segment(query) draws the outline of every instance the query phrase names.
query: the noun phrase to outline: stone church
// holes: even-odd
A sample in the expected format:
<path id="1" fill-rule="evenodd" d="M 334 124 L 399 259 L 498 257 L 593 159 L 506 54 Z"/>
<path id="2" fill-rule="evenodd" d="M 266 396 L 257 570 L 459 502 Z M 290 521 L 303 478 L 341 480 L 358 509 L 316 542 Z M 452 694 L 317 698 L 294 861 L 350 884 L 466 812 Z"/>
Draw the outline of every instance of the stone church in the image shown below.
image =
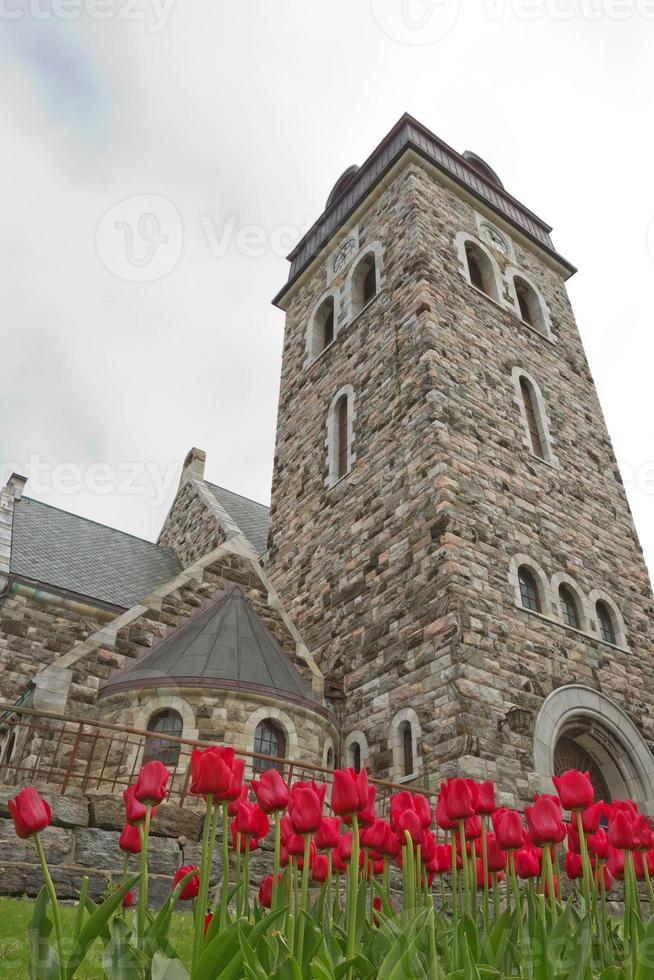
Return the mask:
<path id="1" fill-rule="evenodd" d="M 290 277 L 273 301 L 286 316 L 271 509 L 208 482 L 203 451 L 193 448 L 183 464 L 179 489 L 155 544 L 31 499 L 24 477 L 13 475 L 0 495 L 0 691 L 2 700 L 73 718 L 98 719 L 323 765 L 366 765 L 373 775 L 433 791 L 450 774 L 497 781 L 503 802 L 522 804 L 559 769 L 588 768 L 604 798 L 632 796 L 654 813 L 653 625 L 651 584 L 565 286 L 575 269 L 553 246 L 550 227 L 510 194 L 490 166 L 472 152 L 457 153 L 409 115 L 404 115 L 362 165 L 350 167 L 334 185 L 323 212 L 290 256 Z M 0 769 L 19 748 L 7 713 L 0 722 Z"/>

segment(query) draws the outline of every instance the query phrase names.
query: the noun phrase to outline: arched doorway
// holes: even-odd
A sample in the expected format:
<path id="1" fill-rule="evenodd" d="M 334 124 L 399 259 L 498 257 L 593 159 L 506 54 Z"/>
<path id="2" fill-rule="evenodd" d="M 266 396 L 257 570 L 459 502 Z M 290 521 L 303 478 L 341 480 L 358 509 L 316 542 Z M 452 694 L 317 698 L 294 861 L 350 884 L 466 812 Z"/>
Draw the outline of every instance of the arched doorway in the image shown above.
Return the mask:
<path id="1" fill-rule="evenodd" d="M 601 765 L 584 746 L 581 741 L 577 741 L 572 731 L 560 737 L 556 745 L 554 755 L 554 775 L 558 776 L 571 769 L 588 772 L 595 792 L 595 801 L 611 802 L 613 795 L 609 787 Z M 582 740 L 584 734 L 582 730 L 579 736 Z"/>

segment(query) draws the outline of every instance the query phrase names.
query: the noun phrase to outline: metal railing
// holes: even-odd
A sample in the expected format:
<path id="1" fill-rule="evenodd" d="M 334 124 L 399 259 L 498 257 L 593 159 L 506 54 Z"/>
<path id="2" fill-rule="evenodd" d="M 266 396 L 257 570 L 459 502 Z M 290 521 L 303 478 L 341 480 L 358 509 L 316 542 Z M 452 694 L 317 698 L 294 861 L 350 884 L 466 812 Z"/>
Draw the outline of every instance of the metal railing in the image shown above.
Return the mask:
<path id="1" fill-rule="evenodd" d="M 0 731 L 0 784 L 19 787 L 30 784 L 59 795 L 108 794 L 120 793 L 135 781 L 144 757 L 159 757 L 166 763 L 171 773 L 166 801 L 181 806 L 192 804 L 196 798 L 189 795 L 191 776 L 190 755 L 194 748 L 204 748 L 216 742 L 197 740 L 85 718 L 70 717 L 0 702 L 3 721 Z M 245 777 L 250 778 L 259 770 L 275 766 L 289 783 L 301 779 L 330 784 L 334 771 L 299 759 L 271 757 L 260 753 L 234 750 L 245 762 Z M 412 788 L 370 776 L 370 782 L 376 786 L 376 809 L 380 816 L 387 815 L 391 795 L 395 792 Z"/>

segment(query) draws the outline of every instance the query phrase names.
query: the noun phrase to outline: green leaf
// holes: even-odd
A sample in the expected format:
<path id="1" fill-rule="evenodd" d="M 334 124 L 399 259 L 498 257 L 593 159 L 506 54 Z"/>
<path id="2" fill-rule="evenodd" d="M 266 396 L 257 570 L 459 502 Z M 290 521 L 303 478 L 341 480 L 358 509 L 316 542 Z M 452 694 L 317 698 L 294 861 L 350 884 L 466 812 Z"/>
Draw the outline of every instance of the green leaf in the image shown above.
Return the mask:
<path id="1" fill-rule="evenodd" d="M 649 923 L 640 942 L 638 958 L 635 976 L 635 980 L 651 980 L 654 969 L 654 918 L 652 918 Z"/>
<path id="2" fill-rule="evenodd" d="M 68 979 L 72 978 L 84 959 L 89 948 L 96 939 L 107 929 L 109 920 L 121 904 L 124 896 L 136 883 L 141 877 L 137 875 L 128 880 L 117 889 L 97 908 L 83 925 L 76 943 L 64 972 L 64 976 Z"/>
<path id="3" fill-rule="evenodd" d="M 229 976 L 228 970 L 233 965 L 232 961 L 236 962 L 237 972 L 233 975 L 237 977 L 243 958 L 239 938 L 239 932 L 242 924 L 238 920 L 228 926 L 210 942 L 205 945 L 194 973 L 193 980 L 217 980 L 218 977 Z M 229 965 L 225 970 L 225 964 Z"/>
<path id="4" fill-rule="evenodd" d="M 53 927 L 47 913 L 49 906 L 49 899 L 47 889 L 43 885 L 34 904 L 34 912 L 27 933 L 29 944 L 29 980 L 48 980 L 59 977 L 59 964 L 58 957 L 54 949 L 50 946 L 49 937 Z"/>
<path id="5" fill-rule="evenodd" d="M 120 919 L 114 919 L 110 924 L 111 939 L 104 949 L 102 960 L 103 968 L 107 976 L 114 980 L 137 980 L 140 975 L 138 964 L 138 954 L 129 942 L 130 931 L 126 923 Z"/>
<path id="6" fill-rule="evenodd" d="M 189 980 L 189 974 L 186 968 L 179 959 L 169 959 L 159 952 L 156 952 L 152 962 L 152 970 L 151 974 L 152 980 Z M 114 976 L 110 974 L 111 978 Z"/>
<path id="7" fill-rule="evenodd" d="M 598 980 L 622 980 L 623 976 L 623 971 L 616 966 L 608 966 L 600 973 Z"/>

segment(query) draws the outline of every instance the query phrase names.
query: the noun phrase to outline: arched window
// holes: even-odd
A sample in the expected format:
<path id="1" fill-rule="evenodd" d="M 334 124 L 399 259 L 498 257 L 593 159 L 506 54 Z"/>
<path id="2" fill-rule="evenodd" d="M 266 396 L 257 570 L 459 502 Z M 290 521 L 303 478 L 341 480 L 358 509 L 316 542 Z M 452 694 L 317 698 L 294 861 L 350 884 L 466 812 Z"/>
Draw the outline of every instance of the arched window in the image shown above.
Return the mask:
<path id="1" fill-rule="evenodd" d="M 376 258 L 374 253 L 368 253 L 359 262 L 354 271 L 352 279 L 352 308 L 354 317 L 375 297 L 378 288 L 377 277 Z"/>
<path id="2" fill-rule="evenodd" d="M 409 721 L 405 721 L 401 723 L 399 731 L 401 740 L 402 750 L 403 776 L 408 776 L 413 775 L 415 768 L 414 764 L 413 745 L 413 734 L 411 725 Z"/>
<path id="3" fill-rule="evenodd" d="M 357 774 L 361 769 L 362 756 L 360 743 L 356 742 L 352 742 L 349 747 L 352 767 Z"/>
<path id="4" fill-rule="evenodd" d="M 270 719 L 264 719 L 257 726 L 254 741 L 254 752 L 280 760 L 286 757 L 286 737 L 280 726 Z M 276 762 L 271 759 L 254 759 L 253 767 L 256 774 L 272 768 L 276 768 L 281 771 L 283 767 L 280 762 Z"/>
<path id="5" fill-rule="evenodd" d="M 498 300 L 498 292 L 495 274 L 491 260 L 484 250 L 474 242 L 466 241 L 465 246 L 465 253 L 469 277 L 471 284 L 494 300 Z"/>
<path id="6" fill-rule="evenodd" d="M 532 571 L 524 565 L 519 569 L 518 576 L 521 599 L 523 607 L 532 611 L 542 613 L 542 606 L 537 581 Z"/>
<path id="7" fill-rule="evenodd" d="M 327 751 L 326 755 L 325 764 L 325 768 L 330 769 L 334 769 L 334 749 L 330 746 Z"/>
<path id="8" fill-rule="evenodd" d="M 340 389 L 332 400 L 327 419 L 327 439 L 328 475 L 325 484 L 329 487 L 333 486 L 342 479 L 351 471 L 355 458 L 352 446 L 354 438 L 354 393 L 352 387 L 348 385 Z"/>
<path id="9" fill-rule="evenodd" d="M 542 334 L 546 334 L 547 330 L 539 297 L 535 290 L 526 280 L 519 276 L 514 276 L 514 283 L 521 318 L 528 324 Z"/>
<path id="10" fill-rule="evenodd" d="M 335 333 L 335 304 L 333 296 L 329 296 L 323 302 L 318 309 L 314 317 L 312 335 L 311 353 L 314 357 L 321 353 L 325 348 L 331 344 L 334 339 Z"/>
<path id="11" fill-rule="evenodd" d="M 177 738 L 182 737 L 183 727 L 183 721 L 181 715 L 173 709 L 163 709 L 153 714 L 150 718 L 147 725 L 147 732 L 161 737 L 154 737 L 148 736 L 145 741 L 142 764 L 152 761 L 159 761 L 171 769 L 175 768 L 179 758 L 181 747 L 180 742 L 170 741 L 166 736 Z"/>
<path id="12" fill-rule="evenodd" d="M 571 588 L 564 584 L 559 587 L 559 599 L 564 622 L 568 625 L 578 629 L 580 628 L 580 617 L 576 598 Z"/>
<path id="13" fill-rule="evenodd" d="M 614 625 L 612 616 L 607 605 L 601 601 L 596 602 L 596 611 L 600 634 L 603 640 L 608 643 L 616 645 L 616 631 Z"/>
<path id="14" fill-rule="evenodd" d="M 541 459 L 545 459 L 545 453 L 544 444 L 538 420 L 537 409 L 534 392 L 531 385 L 524 376 L 520 378 L 520 389 L 524 406 L 531 447 L 534 454 Z"/>

